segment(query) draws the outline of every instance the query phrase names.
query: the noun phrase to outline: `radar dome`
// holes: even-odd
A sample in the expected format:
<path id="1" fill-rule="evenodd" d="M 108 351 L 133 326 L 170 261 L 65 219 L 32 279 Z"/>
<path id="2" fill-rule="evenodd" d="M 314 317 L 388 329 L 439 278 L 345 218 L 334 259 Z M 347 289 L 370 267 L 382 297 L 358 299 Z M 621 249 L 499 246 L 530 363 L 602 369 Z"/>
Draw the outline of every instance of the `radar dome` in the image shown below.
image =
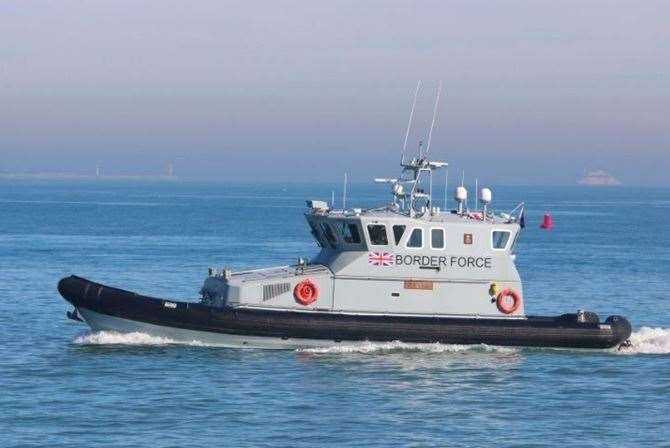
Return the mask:
<path id="1" fill-rule="evenodd" d="M 483 188 L 480 190 L 480 194 L 479 198 L 482 203 L 487 204 L 491 203 L 492 199 L 492 191 L 488 188 Z"/>
<path id="2" fill-rule="evenodd" d="M 468 194 L 467 190 L 464 186 L 460 186 L 456 188 L 455 193 L 455 200 L 459 202 L 464 202 L 467 200 Z"/>

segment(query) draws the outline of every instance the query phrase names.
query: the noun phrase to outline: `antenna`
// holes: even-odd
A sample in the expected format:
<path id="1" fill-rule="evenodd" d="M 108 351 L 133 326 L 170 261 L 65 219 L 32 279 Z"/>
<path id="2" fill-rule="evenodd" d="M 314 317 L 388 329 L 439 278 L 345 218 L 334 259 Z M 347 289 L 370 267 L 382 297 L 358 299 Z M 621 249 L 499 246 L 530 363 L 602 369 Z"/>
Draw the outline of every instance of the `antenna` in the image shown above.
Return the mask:
<path id="1" fill-rule="evenodd" d="M 463 169 L 462 173 L 461 182 L 461 187 L 465 188 L 464 187 L 464 183 L 465 173 Z M 469 211 L 468 203 L 468 199 L 466 195 L 465 202 L 465 207 L 466 211 Z"/>
<path id="2" fill-rule="evenodd" d="M 347 185 L 348 179 L 347 174 L 345 171 L 344 176 L 343 188 L 342 205 L 342 210 L 344 211 L 346 208 Z"/>
<path id="3" fill-rule="evenodd" d="M 476 178 L 475 181 L 475 211 L 478 211 L 479 196 L 478 183 L 478 178 Z"/>
<path id="4" fill-rule="evenodd" d="M 419 80 L 416 87 L 413 101 L 409 118 L 405 136 L 404 141 L 403 147 L 401 155 L 401 164 L 404 163 L 404 158 L 410 130 L 413 119 L 416 103 L 419 91 L 421 85 L 421 81 Z"/>
<path id="5" fill-rule="evenodd" d="M 448 192 L 448 166 L 445 170 L 445 178 L 444 195 L 444 199 L 443 208 L 446 212 L 447 208 Z"/>
<path id="6" fill-rule="evenodd" d="M 432 135 L 436 119 L 437 110 L 441 92 L 442 88 L 442 83 L 440 80 L 438 87 L 438 88 L 433 114 L 430 131 L 429 132 L 428 141 L 426 151 L 426 156 L 428 156 L 430 149 L 432 139 Z"/>
<path id="7" fill-rule="evenodd" d="M 331 208 L 334 209 L 335 203 L 335 192 L 333 189 L 331 192 Z"/>
<path id="8" fill-rule="evenodd" d="M 432 201 L 433 187 L 432 175 L 432 171 L 429 171 L 429 195 L 428 204 L 429 212 L 432 217 L 433 213 L 433 209 L 434 209 Z"/>

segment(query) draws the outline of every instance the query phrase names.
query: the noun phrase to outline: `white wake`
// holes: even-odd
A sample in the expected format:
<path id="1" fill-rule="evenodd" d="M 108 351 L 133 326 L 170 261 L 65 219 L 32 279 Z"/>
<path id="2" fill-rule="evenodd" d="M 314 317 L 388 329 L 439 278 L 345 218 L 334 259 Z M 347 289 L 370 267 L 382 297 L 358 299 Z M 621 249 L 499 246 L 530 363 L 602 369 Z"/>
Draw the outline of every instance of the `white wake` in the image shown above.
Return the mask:
<path id="1" fill-rule="evenodd" d="M 406 343 L 398 341 L 388 342 L 374 342 L 366 341 L 365 342 L 337 345 L 326 347 L 297 349 L 302 352 L 323 354 L 326 353 L 339 353 L 343 354 L 354 353 L 368 354 L 383 353 L 410 352 L 439 353 L 454 353 L 468 351 L 508 353 L 516 353 L 518 349 L 509 347 L 491 346 L 483 344 L 475 345 L 448 344 L 432 343 Z"/>
<path id="2" fill-rule="evenodd" d="M 199 346 L 204 344 L 198 341 L 194 341 L 187 343 L 175 341 L 169 338 L 157 336 L 153 336 L 145 333 L 137 332 L 124 333 L 109 331 L 99 331 L 79 336 L 74 339 L 74 344 L 85 345 L 120 345 L 143 346 L 162 346 L 172 344 L 191 345 L 195 345 Z"/>
<path id="3" fill-rule="evenodd" d="M 375 342 L 365 341 L 358 343 L 345 343 L 322 347 L 296 349 L 296 351 L 320 354 L 336 353 L 346 354 L 350 353 L 375 354 L 406 352 L 441 353 L 454 353 L 470 351 L 484 353 L 516 353 L 522 348 L 493 346 L 483 344 L 473 345 L 429 343 L 406 343 L 398 341 L 388 342 Z M 167 337 L 155 336 L 139 332 L 124 333 L 109 331 L 100 331 L 77 336 L 73 342 L 79 345 L 118 345 L 141 346 L 163 346 L 173 344 L 195 346 L 216 346 L 216 344 L 208 344 L 195 340 L 187 342 L 173 340 Z M 616 353 L 629 355 L 644 354 L 670 354 L 670 328 L 650 327 L 642 327 L 630 335 L 631 346 L 611 349 Z"/>
<path id="4" fill-rule="evenodd" d="M 617 352 L 624 354 L 670 354 L 670 329 L 664 328 L 641 327 L 640 329 L 632 333 L 629 339 L 632 344 L 628 347 L 623 347 Z"/>

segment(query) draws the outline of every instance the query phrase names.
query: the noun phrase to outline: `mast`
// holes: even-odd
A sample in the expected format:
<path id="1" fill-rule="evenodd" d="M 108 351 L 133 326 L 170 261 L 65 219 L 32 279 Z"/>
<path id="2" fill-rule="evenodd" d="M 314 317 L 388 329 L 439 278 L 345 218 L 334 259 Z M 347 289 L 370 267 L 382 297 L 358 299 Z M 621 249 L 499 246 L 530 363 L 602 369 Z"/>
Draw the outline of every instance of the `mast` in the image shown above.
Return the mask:
<path id="1" fill-rule="evenodd" d="M 417 214 L 423 215 L 426 211 L 429 215 L 433 214 L 432 196 L 433 192 L 433 171 L 449 166 L 446 162 L 428 160 L 432 136 L 436 121 L 437 113 L 442 86 L 440 81 L 433 110 L 432 120 L 425 152 L 423 150 L 423 141 L 419 141 L 418 150 L 418 156 L 412 158 L 409 162 L 405 162 L 405 154 L 416 105 L 418 93 L 422 82 L 418 81 L 416 88 L 404 141 L 400 164 L 402 169 L 401 176 L 395 179 L 378 178 L 374 181 L 392 184 L 393 204 L 392 209 L 414 218 Z M 426 187 L 425 182 L 425 176 L 428 176 Z M 345 192 L 346 190 L 346 173 L 345 175 Z M 445 189 L 447 186 L 447 179 L 445 179 Z M 446 192 L 445 194 L 445 208 L 446 206 Z"/>

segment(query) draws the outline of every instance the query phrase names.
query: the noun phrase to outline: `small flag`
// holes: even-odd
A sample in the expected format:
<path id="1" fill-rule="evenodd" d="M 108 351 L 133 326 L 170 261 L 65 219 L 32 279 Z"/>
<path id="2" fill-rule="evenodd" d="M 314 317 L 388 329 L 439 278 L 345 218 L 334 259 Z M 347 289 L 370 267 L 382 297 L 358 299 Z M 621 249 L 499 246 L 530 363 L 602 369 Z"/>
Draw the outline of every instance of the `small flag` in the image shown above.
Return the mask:
<path id="1" fill-rule="evenodd" d="M 368 261 L 370 265 L 377 266 L 390 266 L 394 264 L 394 256 L 392 253 L 384 252 L 369 252 L 368 257 Z"/>
<path id="2" fill-rule="evenodd" d="M 525 209 L 524 207 L 521 211 L 519 219 L 520 228 L 525 228 Z"/>

